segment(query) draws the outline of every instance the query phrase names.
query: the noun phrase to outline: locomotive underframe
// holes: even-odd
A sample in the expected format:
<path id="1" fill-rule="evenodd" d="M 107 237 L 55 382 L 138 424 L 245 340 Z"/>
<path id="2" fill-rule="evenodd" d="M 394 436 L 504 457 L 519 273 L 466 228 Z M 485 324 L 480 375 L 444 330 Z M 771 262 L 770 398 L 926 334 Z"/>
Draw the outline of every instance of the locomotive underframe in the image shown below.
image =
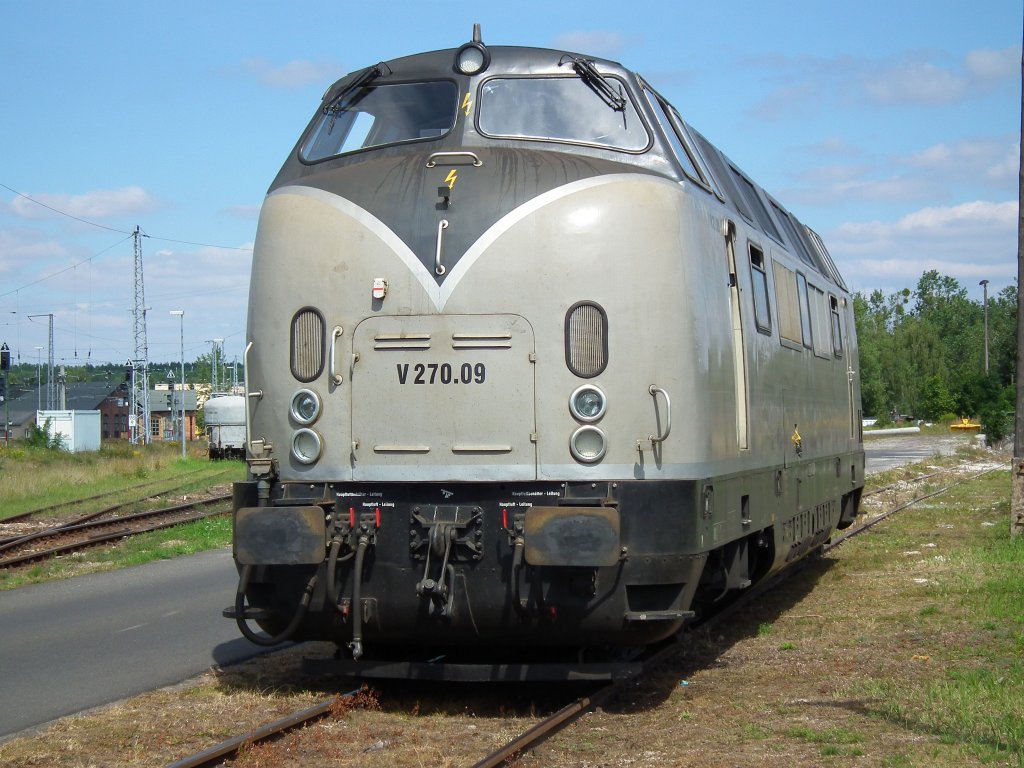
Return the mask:
<path id="1" fill-rule="evenodd" d="M 688 620 L 822 545 L 837 527 L 848 525 L 856 514 L 863 468 L 861 454 L 851 454 L 700 480 L 419 484 L 242 482 L 235 485 L 235 556 L 245 580 L 244 597 L 227 615 L 254 620 L 273 636 L 288 630 L 293 640 L 330 640 L 367 659 L 393 648 L 487 648 L 499 657 L 522 648 L 630 647 L 652 643 L 676 633 Z"/>

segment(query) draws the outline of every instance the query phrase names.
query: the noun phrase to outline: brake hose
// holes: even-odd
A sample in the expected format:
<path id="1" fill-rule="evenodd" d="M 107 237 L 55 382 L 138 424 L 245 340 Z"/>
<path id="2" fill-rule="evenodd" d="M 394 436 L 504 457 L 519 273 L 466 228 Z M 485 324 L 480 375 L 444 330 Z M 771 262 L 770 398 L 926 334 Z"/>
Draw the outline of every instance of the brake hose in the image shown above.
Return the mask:
<path id="1" fill-rule="evenodd" d="M 289 639 L 307 613 L 319 575 L 315 572 L 306 585 L 299 605 L 290 623 L 281 633 L 272 636 L 260 635 L 250 629 L 244 616 L 244 608 L 245 594 L 252 571 L 253 565 L 244 565 L 241 574 L 235 600 L 236 623 L 242 635 L 255 644 L 263 646 L 270 646 L 277 645 Z"/>

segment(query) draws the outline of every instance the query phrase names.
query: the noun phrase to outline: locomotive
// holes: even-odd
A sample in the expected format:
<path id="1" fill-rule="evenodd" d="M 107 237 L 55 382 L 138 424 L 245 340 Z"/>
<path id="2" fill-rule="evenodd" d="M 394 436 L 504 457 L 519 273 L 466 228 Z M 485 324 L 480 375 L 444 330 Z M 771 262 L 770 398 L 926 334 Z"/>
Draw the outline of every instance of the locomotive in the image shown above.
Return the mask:
<path id="1" fill-rule="evenodd" d="M 223 611 L 255 643 L 313 639 L 335 641 L 345 668 L 413 673 L 443 654 L 446 663 L 533 665 L 569 674 L 677 634 L 689 621 L 818 548 L 856 517 L 865 474 L 852 297 L 821 239 L 691 126 L 645 78 L 615 62 L 568 51 L 484 45 L 478 28 L 461 47 L 401 57 L 353 72 L 331 86 L 267 193 L 261 210 L 252 265 L 245 357 L 247 479 L 234 485 L 233 553 L 240 576 L 235 604 Z"/>

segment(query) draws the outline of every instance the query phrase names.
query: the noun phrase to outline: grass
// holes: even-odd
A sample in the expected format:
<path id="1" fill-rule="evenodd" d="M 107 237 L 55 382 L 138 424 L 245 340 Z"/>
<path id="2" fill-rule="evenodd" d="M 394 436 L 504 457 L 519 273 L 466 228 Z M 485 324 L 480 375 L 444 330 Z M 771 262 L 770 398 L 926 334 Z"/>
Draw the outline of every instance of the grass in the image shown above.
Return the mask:
<path id="1" fill-rule="evenodd" d="M 243 462 L 211 462 L 199 452 L 199 446 L 183 461 L 176 445 L 133 446 L 113 441 L 97 452 L 76 454 L 19 446 L 0 448 L 0 518 L 107 493 L 102 499 L 81 502 L 72 507 L 44 514 L 48 522 L 56 522 L 172 487 L 160 500 L 138 505 L 147 508 L 166 506 L 184 496 L 203 492 L 213 485 L 224 485 L 244 478 L 245 468 Z M 25 567 L 0 571 L 0 590 L 88 573 L 113 570 L 229 545 L 231 536 L 230 516 L 222 516 L 152 532 Z"/>
<path id="2" fill-rule="evenodd" d="M 21 568 L 0 571 L 0 590 L 11 589 L 27 585 L 92 573 L 110 571 L 228 546 L 231 539 L 231 520 L 228 514 L 131 537 L 115 543 L 77 552 Z"/>
<path id="3" fill-rule="evenodd" d="M 902 512 L 898 523 L 886 527 L 884 535 L 868 536 L 861 546 L 859 569 L 880 567 L 888 559 L 903 558 L 888 606 L 870 612 L 902 650 L 903 663 L 861 684 L 856 692 L 873 702 L 868 709 L 878 717 L 918 733 L 934 735 L 942 744 L 962 746 L 984 763 L 1024 766 L 1024 608 L 1024 537 L 1009 537 L 1009 474 L 1001 470 L 948 491 L 941 504 Z M 932 550 L 926 544 L 937 542 Z"/>
<path id="4" fill-rule="evenodd" d="M 223 471 L 228 466 L 242 466 L 235 462 L 211 463 L 201 452 L 198 444 L 186 459 L 181 460 L 177 445 L 163 444 L 137 447 L 120 441 L 109 441 L 97 452 L 69 453 L 14 444 L 0 447 L 0 519 L 52 505 L 71 502 L 91 496 L 120 491 L 129 494 L 133 486 L 152 481 L 156 483 L 193 476 L 202 485 L 204 476 Z M 109 498 L 102 503 L 113 503 Z"/>

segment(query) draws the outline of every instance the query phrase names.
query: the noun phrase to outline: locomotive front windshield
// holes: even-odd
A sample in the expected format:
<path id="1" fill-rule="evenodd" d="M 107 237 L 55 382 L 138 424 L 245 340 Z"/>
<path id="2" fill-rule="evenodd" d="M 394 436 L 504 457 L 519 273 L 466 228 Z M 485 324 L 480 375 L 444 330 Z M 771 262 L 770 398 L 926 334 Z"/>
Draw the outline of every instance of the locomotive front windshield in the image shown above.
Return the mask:
<path id="1" fill-rule="evenodd" d="M 582 79 L 578 77 L 538 78 L 490 78 L 481 87 L 478 119 L 481 132 L 494 137 L 523 138 L 587 144 L 639 153 L 649 145 L 650 137 L 633 104 L 623 93 L 622 104 L 611 104 Z"/>
<path id="2" fill-rule="evenodd" d="M 361 87 L 347 93 L 326 106 L 302 148 L 301 156 L 304 161 L 312 162 L 366 148 L 443 136 L 453 128 L 456 119 L 458 90 L 456 84 L 450 81 L 425 82 Z"/>

